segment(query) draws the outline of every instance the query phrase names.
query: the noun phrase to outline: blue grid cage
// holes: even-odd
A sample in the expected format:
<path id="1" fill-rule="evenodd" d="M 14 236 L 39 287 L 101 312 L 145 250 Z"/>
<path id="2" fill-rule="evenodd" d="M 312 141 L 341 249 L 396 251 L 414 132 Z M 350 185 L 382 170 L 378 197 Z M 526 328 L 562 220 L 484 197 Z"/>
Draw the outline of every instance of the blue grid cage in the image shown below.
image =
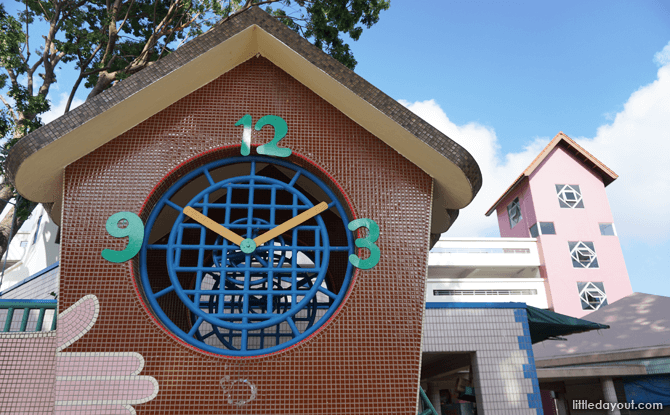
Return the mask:
<path id="1" fill-rule="evenodd" d="M 169 330 L 188 343 L 203 350 L 223 355 L 254 356 L 279 351 L 297 343 L 311 335 L 330 318 L 346 296 L 352 279 L 353 268 L 346 258 L 355 251 L 352 233 L 347 228 L 348 214 L 331 188 L 310 172 L 287 161 L 258 156 L 222 159 L 195 169 L 180 179 L 163 194 L 150 214 L 145 230 L 145 242 L 140 255 L 140 281 L 145 297 L 156 316 Z M 183 207 L 190 206 L 241 236 L 252 239 L 321 202 L 328 202 L 328 210 L 262 245 L 250 254 L 242 252 L 240 247 L 215 234 L 182 213 Z"/>

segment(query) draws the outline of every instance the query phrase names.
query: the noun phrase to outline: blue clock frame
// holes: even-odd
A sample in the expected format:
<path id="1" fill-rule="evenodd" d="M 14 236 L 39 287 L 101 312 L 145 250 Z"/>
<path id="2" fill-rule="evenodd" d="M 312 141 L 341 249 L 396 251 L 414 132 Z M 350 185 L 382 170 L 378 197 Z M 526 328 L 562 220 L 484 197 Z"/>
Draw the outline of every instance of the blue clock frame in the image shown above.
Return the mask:
<path id="1" fill-rule="evenodd" d="M 260 356 L 284 350 L 308 338 L 327 322 L 341 305 L 349 290 L 353 278 L 354 266 L 348 261 L 342 283 L 337 290 L 328 286 L 327 272 L 332 252 L 343 252 L 350 256 L 356 253 L 354 238 L 348 228 L 348 214 L 332 189 L 308 170 L 287 161 L 263 156 L 248 156 L 222 159 L 194 169 L 176 182 L 160 197 L 148 218 L 144 231 L 144 243 L 140 252 L 140 281 L 144 295 L 154 313 L 165 327 L 182 340 L 201 350 L 221 355 L 240 356 Z M 293 217 L 315 205 L 295 185 L 300 177 L 308 179 L 328 196 L 328 208 L 336 211 L 346 236 L 347 245 L 331 246 L 327 226 L 320 214 L 286 232 L 287 237 L 279 236 L 260 246 L 253 253 L 243 253 L 240 247 L 219 236 L 212 245 L 206 243 L 207 228 L 189 219 L 182 211 L 186 205 L 199 210 L 207 217 L 209 211 L 225 212 L 223 226 L 247 238 L 252 238 L 276 226 L 275 214 L 281 210 L 290 210 Z M 164 250 L 170 285 L 166 287 L 153 287 L 147 257 L 152 250 Z M 155 222 L 163 210 L 171 208 L 178 212 L 166 243 L 148 243 Z M 190 327 L 187 331 L 182 320 L 179 325 L 165 312 L 163 296 L 176 296 L 188 312 Z M 203 176 L 209 184 L 183 207 L 170 199 L 184 187 Z M 278 166 L 293 172 L 293 176 L 287 182 L 256 174 L 256 169 L 261 163 Z M 234 164 L 249 165 L 249 173 L 215 182 L 210 171 Z M 231 194 L 240 189 L 249 194 L 247 203 L 233 203 Z M 270 203 L 256 203 L 253 192 L 269 191 L 271 195 Z M 182 254 L 191 250 L 191 258 L 197 253 L 198 265 L 182 264 Z M 199 240 L 196 244 L 184 242 L 184 233 L 200 231 Z M 313 234 L 313 245 L 300 244 L 298 234 Z M 291 196 L 292 204 L 280 204 L 276 196 L 282 192 Z M 246 209 L 246 217 L 231 220 L 231 212 Z M 191 286 L 183 286 L 185 274 L 193 275 Z M 254 212 L 266 211 L 265 219 L 255 216 Z M 209 200 L 214 193 L 218 200 Z"/>

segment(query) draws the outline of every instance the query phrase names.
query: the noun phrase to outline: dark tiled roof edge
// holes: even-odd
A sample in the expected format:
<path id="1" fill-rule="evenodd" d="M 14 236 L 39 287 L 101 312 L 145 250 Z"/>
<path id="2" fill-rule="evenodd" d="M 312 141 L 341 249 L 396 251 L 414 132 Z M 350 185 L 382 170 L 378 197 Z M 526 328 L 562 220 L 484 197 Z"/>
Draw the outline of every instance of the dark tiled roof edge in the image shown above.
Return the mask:
<path id="1" fill-rule="evenodd" d="M 262 10 L 254 7 L 216 26 L 208 32 L 192 40 L 173 53 L 84 103 L 63 116 L 29 134 L 14 145 L 9 154 L 5 165 L 9 180 L 13 182 L 17 171 L 22 162 L 32 154 L 100 114 L 118 104 L 141 89 L 172 72 L 200 55 L 250 26 L 256 24 L 294 50 L 308 61 L 316 66 L 448 159 L 462 170 L 469 182 L 474 196 L 482 186 L 481 170 L 475 160 L 466 150 L 396 101 L 381 91 Z"/>

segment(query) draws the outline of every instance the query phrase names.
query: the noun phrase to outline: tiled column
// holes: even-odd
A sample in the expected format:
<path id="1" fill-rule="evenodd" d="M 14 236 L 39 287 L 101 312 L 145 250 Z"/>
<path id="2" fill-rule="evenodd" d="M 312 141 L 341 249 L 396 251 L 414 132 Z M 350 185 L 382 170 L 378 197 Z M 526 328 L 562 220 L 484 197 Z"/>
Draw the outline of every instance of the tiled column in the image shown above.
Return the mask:
<path id="1" fill-rule="evenodd" d="M 556 403 L 558 414 L 559 415 L 569 415 L 567 408 L 567 404 L 566 400 L 565 395 L 564 393 L 556 393 Z"/>
<path id="2" fill-rule="evenodd" d="M 436 411 L 438 415 L 442 415 L 441 413 L 440 396 L 440 392 L 439 387 L 437 382 L 428 382 L 428 397 Z"/>
<path id="3" fill-rule="evenodd" d="M 424 325 L 423 352 L 475 352 L 472 363 L 478 411 L 479 415 L 542 415 L 541 399 L 530 339 L 525 304 L 519 303 L 428 303 Z"/>
<path id="4" fill-rule="evenodd" d="M 603 389 L 604 402 L 617 403 L 617 397 L 612 378 L 610 377 L 601 378 L 602 389 Z M 613 409 L 615 410 L 610 409 L 610 413 L 613 415 L 621 415 L 620 409 Z"/>
<path id="5" fill-rule="evenodd" d="M 480 360 L 477 354 L 472 356 L 471 364 L 472 370 L 472 377 L 471 382 L 475 390 L 476 406 L 477 404 L 478 413 L 490 414 L 492 412 L 484 410 L 484 403 L 482 393 L 484 389 L 484 384 L 482 381 L 482 376 L 486 377 L 485 376 L 480 369 L 480 365 L 478 363 Z"/>

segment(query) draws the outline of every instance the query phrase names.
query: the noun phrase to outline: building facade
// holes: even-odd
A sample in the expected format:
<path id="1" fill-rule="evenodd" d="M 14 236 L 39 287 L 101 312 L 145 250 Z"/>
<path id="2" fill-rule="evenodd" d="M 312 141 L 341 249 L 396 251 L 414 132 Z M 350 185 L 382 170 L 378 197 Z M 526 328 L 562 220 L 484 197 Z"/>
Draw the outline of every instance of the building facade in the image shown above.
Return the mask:
<path id="1" fill-rule="evenodd" d="M 60 249 L 60 239 L 59 228 L 54 222 L 40 203 L 33 211 L 31 215 L 14 237 L 9 245 L 6 255 L 2 259 L 3 266 L 0 292 L 4 291 L 23 280 L 38 273 L 48 267 L 59 261 Z"/>
<path id="2" fill-rule="evenodd" d="M 598 308 L 626 293 L 626 286 L 615 288 L 628 275 L 609 271 L 623 262 L 603 189 L 616 176 L 594 159 L 581 160 L 582 151 L 567 137 L 557 136 L 529 171 L 496 203 L 502 239 L 438 238 L 481 188 L 481 174 L 471 154 L 260 10 L 252 9 L 220 26 L 18 143 L 7 163 L 17 188 L 32 199 L 52 202 L 51 216 L 63 235 L 44 246 L 58 246 L 59 262 L 27 277 L 13 272 L 12 285 L 0 289 L 0 313 L 6 329 L 0 336 L 7 364 L 3 367 L 1 404 L 12 412 L 91 414 L 96 413 L 415 414 L 421 384 L 440 412 L 440 390 L 475 400 L 478 414 L 543 414 L 526 304 L 575 315 L 584 308 L 571 295 L 575 290 L 586 305 Z M 472 404 L 445 409 L 466 413 Z M 35 236 L 47 232 L 38 225 Z"/>
<path id="3" fill-rule="evenodd" d="M 496 211 L 501 237 L 536 237 L 541 260 L 540 272 L 546 283 L 549 307 L 559 313 L 580 317 L 633 293 L 605 189 L 618 176 L 563 133 L 559 133 L 488 211 L 487 216 Z"/>
<path id="4" fill-rule="evenodd" d="M 520 203 L 519 221 L 539 223 L 531 237 L 473 238 L 439 238 L 428 255 L 425 285 L 425 314 L 423 321 L 419 381 L 439 413 L 471 413 L 474 405 L 458 398 L 468 399 L 467 388 L 471 386 L 479 414 L 507 413 L 538 414 L 542 409 L 539 387 L 563 391 L 557 386 L 556 369 L 536 371 L 534 354 L 530 342 L 526 304 L 548 309 L 550 298 L 545 290 L 547 276 L 554 273 L 542 272 L 542 267 L 551 268 L 551 263 L 543 259 L 541 240 L 553 236 L 542 220 L 551 218 L 527 209 L 530 203 Z M 80 360 L 93 352 L 93 348 L 75 348 L 81 337 L 94 339 L 88 332 L 101 321 L 101 298 L 108 296 L 100 291 L 80 298 L 67 311 L 58 324 L 76 327 L 61 339 L 47 330 L 55 319 L 54 311 L 45 310 L 42 332 L 19 334 L 23 316 L 17 313 L 10 321 L 10 332 L 5 350 L 13 349 L 14 360 L 23 368 L 30 361 L 40 379 L 52 377 L 55 383 L 43 382 L 43 393 L 53 390 L 54 411 L 64 413 L 84 413 L 88 410 L 99 410 L 96 406 L 67 405 L 65 389 L 55 380 L 75 376 L 91 376 L 80 371 L 82 361 L 74 369 L 63 363 L 59 372 L 44 372 L 52 360 L 35 360 L 34 350 L 59 349 L 58 343 L 67 344 L 55 357 L 64 361 Z M 151 354 L 136 343 L 130 355 L 118 352 L 130 347 L 127 339 L 121 338 L 104 352 L 117 359 L 126 359 L 128 367 L 142 367 L 123 374 L 128 381 L 116 385 L 104 384 L 117 403 L 107 408 L 132 407 L 151 414 L 150 406 L 160 404 L 160 398 L 166 396 L 161 386 L 173 376 L 158 377 L 155 370 L 144 371 Z M 62 278 L 59 286 L 57 276 L 60 269 L 57 263 L 0 292 L 2 299 L 9 301 L 31 299 L 48 302 L 68 284 L 68 278 Z M 267 388 L 244 378 L 228 380 L 223 375 L 220 392 L 211 396 L 241 408 L 250 407 Z M 15 374 L 10 376 L 4 378 L 14 386 L 7 391 L 30 390 L 36 379 Z M 43 234 L 51 229 L 38 223 L 30 231 L 33 238 L 47 241 L 46 250 L 58 251 L 58 243 Z M 358 403 L 344 408 L 325 408 L 324 413 L 365 411 L 365 406 Z M 35 411 L 52 409 L 48 401 L 33 400 Z M 27 325 L 36 329 L 39 311 L 32 309 Z M 604 370 L 587 368 L 594 373 L 586 375 L 575 373 L 577 380 L 601 375 Z M 71 384 L 92 399 L 96 392 L 80 385 Z M 105 330 L 94 347 L 98 351 L 102 342 L 110 343 Z M 110 368 L 93 361 L 85 361 L 107 374 Z M 90 186 L 99 175 L 75 181 Z M 118 392 L 130 386 L 136 390 L 136 394 L 126 395 Z M 99 287 L 115 287 L 116 294 L 121 281 L 114 284 L 103 284 Z M 143 328 L 139 322 L 129 322 L 128 328 Z M 147 333 L 140 330 L 133 337 L 146 338 Z M 76 285 L 70 285 L 69 291 L 82 292 Z M 90 291 L 90 282 L 77 283 Z M 378 368 L 379 364 L 368 359 L 365 363 Z M 396 402 L 389 407 L 405 412 Z M 571 183 L 587 183 L 582 179 L 567 180 Z M 573 190 L 582 191 L 583 185 L 572 185 Z M 604 390 L 599 384 L 590 386 L 597 391 Z M 564 227 L 553 223 L 554 232 Z M 16 403 L 17 412 L 27 408 Z M 187 413 L 192 409 L 170 409 Z M 163 366 L 172 367 L 175 363 L 163 362 Z M 198 410 L 211 406 L 205 403 Z M 248 73 L 254 69 L 243 67 Z M 545 411 L 553 409 L 545 404 Z"/>
<path id="5" fill-rule="evenodd" d="M 51 218 L 58 218 L 61 231 L 57 300 L 4 303 L 7 332 L 0 335 L 3 349 L 13 366 L 4 368 L 2 404 L 13 412 L 79 413 L 290 414 L 416 414 L 421 373 L 428 252 L 432 241 L 448 229 L 457 210 L 467 205 L 481 187 L 481 173 L 472 156 L 457 144 L 256 7 L 241 14 L 185 45 L 174 53 L 30 135 L 14 146 L 7 164 L 16 188 L 32 200 L 52 201 Z M 537 380 L 527 369 L 533 365 L 523 324 L 525 305 L 516 304 L 511 311 L 481 304 L 474 314 L 467 310 L 452 323 L 480 322 L 488 309 L 511 325 L 509 341 L 492 344 L 466 342 L 450 352 L 475 354 L 479 406 L 481 414 L 539 414 Z M 524 359 L 510 360 L 507 368 L 524 386 L 512 396 L 500 396 L 496 390 L 506 382 L 489 361 L 495 348 Z M 58 303 L 58 330 L 44 322 Z M 10 296 L 34 280 L 26 281 L 2 294 Z M 30 372 L 20 371 L 30 361 Z"/>

